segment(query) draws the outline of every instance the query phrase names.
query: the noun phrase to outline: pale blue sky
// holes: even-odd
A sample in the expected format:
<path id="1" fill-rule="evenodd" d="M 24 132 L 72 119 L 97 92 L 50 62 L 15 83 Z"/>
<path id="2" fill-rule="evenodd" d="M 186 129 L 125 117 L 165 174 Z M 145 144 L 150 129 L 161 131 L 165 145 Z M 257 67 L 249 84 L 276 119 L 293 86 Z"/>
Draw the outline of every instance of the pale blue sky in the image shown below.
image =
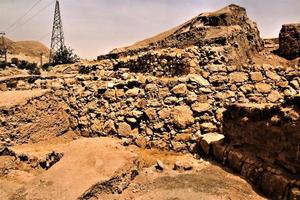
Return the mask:
<path id="1" fill-rule="evenodd" d="M 260 30 L 263 37 L 277 37 L 282 24 L 300 22 L 300 0 L 60 0 L 66 44 L 74 49 L 82 58 L 96 58 L 97 55 L 106 53 L 114 48 L 128 45 L 166 30 L 182 23 L 203 12 L 216 10 L 231 3 L 235 3 L 246 8 L 251 19 L 257 22 Z M 48 46 L 50 42 L 50 35 L 53 17 L 54 7 L 54 3 L 48 7 L 49 3 L 54 2 L 54 0 L 42 0 L 15 29 L 8 31 L 8 37 L 17 40 L 39 40 Z M 37 0 L 0 0 L 0 31 L 5 31 L 11 24 L 28 10 Z M 48 8 L 31 19 L 32 16 L 44 7 Z M 26 21 L 25 25 L 21 26 Z"/>

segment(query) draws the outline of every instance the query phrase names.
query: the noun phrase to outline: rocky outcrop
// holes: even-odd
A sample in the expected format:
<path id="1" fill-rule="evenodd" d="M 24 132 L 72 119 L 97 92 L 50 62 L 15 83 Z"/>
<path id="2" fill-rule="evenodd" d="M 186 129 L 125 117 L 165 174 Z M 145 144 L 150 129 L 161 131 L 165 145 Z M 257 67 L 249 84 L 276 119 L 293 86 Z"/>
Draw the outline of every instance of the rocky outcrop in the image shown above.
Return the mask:
<path id="1" fill-rule="evenodd" d="M 291 59 L 295 58 L 300 56 L 300 24 L 285 24 L 287 25 L 283 25 L 279 36 L 279 47 L 278 51 L 279 55 L 280 55 L 286 58 Z"/>
<path id="2" fill-rule="evenodd" d="M 251 57 L 259 52 L 263 49 L 263 42 L 259 35 L 259 32 L 255 23 L 250 20 L 247 15 L 245 9 L 236 5 L 230 5 L 215 12 L 201 14 L 182 25 L 148 40 L 152 42 L 147 42 L 147 39 L 132 46 L 114 50 L 110 54 L 98 57 L 98 60 L 111 59 L 116 61 L 115 68 L 126 67 L 135 72 L 152 72 L 156 75 L 157 71 L 170 72 L 169 75 L 182 75 L 194 69 L 195 70 L 199 66 L 203 66 L 209 63 L 219 64 L 223 63 L 228 64 L 234 64 L 238 65 L 242 63 L 247 63 Z M 170 57 L 175 51 L 175 57 Z"/>

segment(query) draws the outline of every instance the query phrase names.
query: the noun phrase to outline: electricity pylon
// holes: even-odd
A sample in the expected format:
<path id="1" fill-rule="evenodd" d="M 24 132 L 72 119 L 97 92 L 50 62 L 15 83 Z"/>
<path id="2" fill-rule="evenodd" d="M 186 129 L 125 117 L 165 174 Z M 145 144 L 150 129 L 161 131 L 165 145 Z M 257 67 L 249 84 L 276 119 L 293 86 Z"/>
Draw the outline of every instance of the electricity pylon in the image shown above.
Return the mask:
<path id="1" fill-rule="evenodd" d="M 50 65 L 53 61 L 53 58 L 56 52 L 63 49 L 64 47 L 64 39 L 62 23 L 60 11 L 59 0 L 56 0 L 55 10 L 54 17 L 52 33 L 51 44 L 50 54 L 49 61 Z"/>

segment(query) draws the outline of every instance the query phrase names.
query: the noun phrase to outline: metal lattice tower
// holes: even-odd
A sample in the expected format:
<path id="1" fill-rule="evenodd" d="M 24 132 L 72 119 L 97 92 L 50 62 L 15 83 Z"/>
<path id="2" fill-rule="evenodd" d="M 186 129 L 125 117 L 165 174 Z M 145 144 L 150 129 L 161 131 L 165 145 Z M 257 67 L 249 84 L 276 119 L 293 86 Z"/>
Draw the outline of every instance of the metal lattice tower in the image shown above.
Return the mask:
<path id="1" fill-rule="evenodd" d="M 53 59 L 53 57 L 57 51 L 64 48 L 64 39 L 62 23 L 60 11 L 59 0 L 56 0 L 55 11 L 54 15 L 54 19 L 52 33 L 51 43 L 50 58 L 49 63 L 52 63 Z"/>

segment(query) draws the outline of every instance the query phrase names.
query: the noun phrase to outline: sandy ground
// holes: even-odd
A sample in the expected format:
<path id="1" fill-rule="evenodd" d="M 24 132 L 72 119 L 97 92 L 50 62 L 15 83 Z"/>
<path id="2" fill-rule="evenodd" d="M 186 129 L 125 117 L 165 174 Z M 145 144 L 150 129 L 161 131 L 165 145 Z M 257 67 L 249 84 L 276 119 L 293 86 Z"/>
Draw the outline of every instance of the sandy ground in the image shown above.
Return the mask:
<path id="1" fill-rule="evenodd" d="M 162 152 L 154 150 L 142 150 L 134 146 L 125 147 L 121 145 L 121 140 L 113 138 L 77 138 L 73 133 L 67 133 L 66 135 L 43 142 L 32 144 L 17 145 L 11 148 L 18 155 L 23 154 L 41 159 L 51 152 L 63 153 L 63 157 L 48 170 L 33 168 L 17 168 L 9 169 L 6 174 L 0 176 L 0 199 L 16 199 L 71 200 L 79 198 L 84 192 L 89 190 L 94 184 L 104 182 L 109 180 L 113 177 L 122 173 L 129 167 L 129 169 L 139 163 L 139 175 L 125 188 L 121 194 L 115 194 L 108 192 L 96 191 L 94 198 L 85 198 L 88 199 L 115 199 L 126 200 L 130 199 L 145 200 L 151 199 L 164 200 L 182 200 L 189 199 L 193 200 L 206 199 L 263 199 L 260 195 L 253 191 L 252 187 L 245 181 L 239 177 L 225 171 L 219 167 L 206 161 L 194 159 L 191 155 L 184 155 L 167 152 Z M 173 170 L 174 163 L 179 160 L 189 163 L 193 168 L 188 171 L 177 171 Z M 154 167 L 158 159 L 164 163 L 164 171 L 159 171 Z M 9 156 L 0 156 L 0 166 L 6 166 L 2 163 L 7 161 Z"/>

